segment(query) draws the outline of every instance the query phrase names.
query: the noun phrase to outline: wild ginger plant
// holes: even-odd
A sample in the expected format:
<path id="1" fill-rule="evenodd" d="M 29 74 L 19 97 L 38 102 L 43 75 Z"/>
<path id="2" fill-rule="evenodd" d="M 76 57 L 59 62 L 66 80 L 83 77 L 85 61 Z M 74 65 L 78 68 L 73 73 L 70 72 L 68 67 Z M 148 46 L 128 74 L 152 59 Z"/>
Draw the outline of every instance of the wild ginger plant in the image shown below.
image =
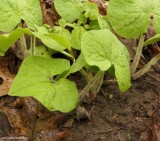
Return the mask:
<path id="1" fill-rule="evenodd" d="M 112 0 L 109 2 L 108 11 L 108 18 L 113 28 L 116 32 L 116 33 L 125 38 L 139 38 L 139 42 L 136 53 L 131 69 L 132 75 L 135 79 L 139 77 L 145 73 L 150 69 L 152 65 L 156 64 L 160 58 L 160 54 L 158 54 L 150 60 L 148 64 L 143 68 L 137 72 L 136 71 L 140 58 L 142 55 L 142 51 L 143 47 L 158 41 L 160 40 L 159 36 L 160 30 L 159 21 L 160 23 L 160 9 L 159 11 L 160 1 L 158 0 L 147 0 L 149 1 L 141 0 L 142 1 L 136 0 L 126 0 L 128 1 L 122 0 Z M 154 29 L 157 35 L 156 35 L 152 38 L 151 38 L 146 41 L 145 40 L 145 34 L 151 25 Z"/>
<path id="2" fill-rule="evenodd" d="M 114 30 L 119 35 L 125 38 L 140 38 L 136 56 L 132 68 L 132 74 L 134 77 L 141 53 L 142 48 L 149 43 L 159 40 L 160 27 L 158 26 L 160 14 L 159 8 L 160 4 L 159 0 L 150 0 L 146 1 L 132 0 L 110 0 L 108 6 L 107 15 L 102 16 L 99 13 L 97 5 L 86 0 L 54 0 L 54 3 L 56 10 L 61 17 L 56 26 L 52 27 L 46 25 L 42 25 L 42 17 L 39 0 L 19 1 L 13 1 L 11 0 L 5 1 L 0 0 L 1 4 L 0 18 L 5 20 L 0 20 L 0 30 L 8 33 L 0 35 L 0 54 L 2 57 L 11 45 L 12 45 L 20 38 L 24 39 L 24 34 L 31 36 L 31 43 L 30 50 L 26 49 L 27 54 L 11 87 L 8 95 L 24 97 L 31 96 L 40 102 L 51 111 L 59 111 L 67 113 L 73 110 L 79 101 L 81 101 L 89 90 L 93 90 L 93 86 L 95 86 L 95 93 L 97 93 L 101 86 L 103 81 L 104 72 L 114 70 L 112 72 L 115 76 L 120 89 L 123 93 L 128 90 L 131 84 L 131 73 L 129 65 L 130 61 L 130 57 L 126 48 L 112 32 Z M 78 71 L 86 78 L 88 84 L 84 88 L 79 95 L 75 82 L 69 80 L 67 76 Z M 153 26 L 157 34 L 154 38 L 144 42 L 144 34 L 150 26 L 151 20 L 153 20 Z M 65 55 L 67 59 L 63 58 L 53 58 L 52 55 L 58 52 Z M 20 22 L 22 18 L 24 20 L 28 28 L 22 28 Z M 36 39 L 40 39 L 44 46 L 36 46 Z M 154 61 L 155 64 L 159 59 L 159 55 Z M 153 64 L 153 62 L 148 65 Z"/>

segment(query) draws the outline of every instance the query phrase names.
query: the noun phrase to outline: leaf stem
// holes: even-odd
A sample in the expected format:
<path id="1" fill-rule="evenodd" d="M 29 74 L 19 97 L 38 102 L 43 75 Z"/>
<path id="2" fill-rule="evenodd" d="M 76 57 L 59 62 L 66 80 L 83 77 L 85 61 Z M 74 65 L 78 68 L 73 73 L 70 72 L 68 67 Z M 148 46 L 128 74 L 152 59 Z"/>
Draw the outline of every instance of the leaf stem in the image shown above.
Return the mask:
<path id="1" fill-rule="evenodd" d="M 31 55 L 35 55 L 35 51 L 36 41 L 36 37 L 35 36 L 31 36 L 31 40 L 30 43 L 31 41 L 30 50 Z"/>
<path id="2" fill-rule="evenodd" d="M 135 73 L 140 60 L 140 58 L 142 54 L 143 45 L 145 37 L 145 35 L 141 35 L 140 38 L 139 43 L 137 48 L 136 55 L 135 55 L 133 63 L 131 69 L 132 74 L 134 74 Z"/>
<path id="3" fill-rule="evenodd" d="M 148 71 L 150 70 L 148 69 L 150 69 L 152 65 L 156 64 L 160 59 L 160 54 L 157 55 L 149 61 L 150 62 L 146 65 L 136 73 L 134 74 L 133 75 L 133 79 L 137 79 L 138 78 L 144 74 Z"/>
<path id="4" fill-rule="evenodd" d="M 75 54 L 72 49 L 67 51 L 69 52 L 69 53 L 74 59 L 75 62 Z"/>
<path id="5" fill-rule="evenodd" d="M 65 51 L 61 51 L 61 53 L 68 57 L 74 62 L 75 62 L 75 58 L 69 53 Z"/>
<path id="6" fill-rule="evenodd" d="M 24 34 L 20 37 L 21 46 L 23 53 L 24 58 L 28 55 L 26 42 Z"/>
<path id="7" fill-rule="evenodd" d="M 79 99 L 79 101 L 83 101 L 82 100 L 88 92 L 95 84 L 96 81 L 99 80 L 99 77 L 100 79 L 103 74 L 104 76 L 104 72 L 100 70 L 95 76 L 91 79 L 90 80 L 88 83 L 85 87 L 80 94 Z M 98 89 L 99 89 L 99 88 L 98 87 Z"/>
<path id="8" fill-rule="evenodd" d="M 88 83 L 90 80 L 90 78 L 84 69 L 82 68 L 80 71 L 80 72 L 87 81 Z"/>
<path id="9" fill-rule="evenodd" d="M 26 39 L 24 35 L 24 34 L 20 37 L 20 41 L 22 52 L 23 56 L 22 54 L 23 57 L 20 59 L 25 59 L 23 58 L 27 57 L 28 53 L 27 48 Z M 21 21 L 18 25 L 18 27 L 24 28 L 23 27 Z"/>

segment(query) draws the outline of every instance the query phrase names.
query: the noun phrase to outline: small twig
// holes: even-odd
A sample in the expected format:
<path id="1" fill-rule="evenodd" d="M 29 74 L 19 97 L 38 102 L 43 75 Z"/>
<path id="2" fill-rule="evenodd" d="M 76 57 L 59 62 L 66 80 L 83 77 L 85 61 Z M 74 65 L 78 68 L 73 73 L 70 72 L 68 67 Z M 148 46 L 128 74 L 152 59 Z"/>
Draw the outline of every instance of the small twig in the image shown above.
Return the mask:
<path id="1" fill-rule="evenodd" d="M 122 129 L 121 127 L 119 128 L 113 129 L 106 131 L 94 133 L 94 135 L 100 134 L 104 134 L 108 133 Z"/>
<path id="2" fill-rule="evenodd" d="M 157 118 L 158 123 L 160 123 L 160 105 L 159 107 L 160 103 L 160 92 L 158 92 L 158 98 L 157 111 L 158 117 L 157 115 L 158 120 Z M 160 127 L 160 124 L 159 125 Z"/>
<path id="3" fill-rule="evenodd" d="M 104 80 L 102 85 L 106 85 L 115 84 L 117 83 L 117 80 L 115 79 L 112 79 L 108 80 Z"/>
<path id="4" fill-rule="evenodd" d="M 156 81 L 160 83 L 160 79 L 159 79 L 153 75 L 149 73 L 146 74 L 151 77 L 156 80 Z"/>
<path id="5" fill-rule="evenodd" d="M 95 107 L 96 106 L 92 106 L 91 111 L 90 109 L 89 116 L 90 116 L 92 112 Z"/>
<path id="6" fill-rule="evenodd" d="M 80 101 L 84 98 L 87 93 L 94 85 L 98 78 L 99 79 L 103 74 L 104 76 L 104 72 L 103 71 L 99 71 L 88 83 L 85 88 L 84 88 L 80 94 L 79 98 L 79 102 Z"/>

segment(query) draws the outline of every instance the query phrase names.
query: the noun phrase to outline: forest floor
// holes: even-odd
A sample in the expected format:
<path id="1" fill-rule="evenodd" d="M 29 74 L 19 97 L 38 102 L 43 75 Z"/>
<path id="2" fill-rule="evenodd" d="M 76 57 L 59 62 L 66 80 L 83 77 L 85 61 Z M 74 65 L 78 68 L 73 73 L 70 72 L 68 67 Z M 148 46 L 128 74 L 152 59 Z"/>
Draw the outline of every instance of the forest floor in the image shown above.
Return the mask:
<path id="1" fill-rule="evenodd" d="M 116 83 L 106 84 L 103 85 L 99 93 L 93 102 L 90 104 L 83 103 L 82 106 L 87 110 L 89 114 L 89 118 L 85 119 L 77 120 L 76 116 L 74 111 L 68 114 L 64 114 L 57 112 L 51 113 L 35 100 L 31 98 L 23 98 L 11 97 L 7 95 L 0 98 L 0 109 L 2 110 L 0 113 L 0 140 L 7 140 L 38 141 L 105 141 L 159 141 L 160 137 L 160 131 L 158 128 L 160 124 L 160 84 L 158 80 L 160 80 L 160 75 L 152 70 L 140 78 L 132 81 L 132 85 L 129 91 L 125 93 L 121 93 Z"/>
<path id="2" fill-rule="evenodd" d="M 117 85 L 114 81 L 109 84 L 104 83 L 99 93 L 92 103 L 82 103 L 82 105 L 89 113 L 88 118 L 84 119 L 77 119 L 75 110 L 70 113 L 66 114 L 58 112 L 50 112 L 37 101 L 30 97 L 24 98 L 7 96 L 7 93 L 12 83 L 20 65 L 21 61 L 12 53 L 7 52 L 6 56 L 0 58 L 0 141 L 71 141 L 160 141 L 160 72 L 156 72 L 152 69 L 147 73 L 141 77 L 135 80 L 132 80 L 132 87 L 125 93 L 121 93 Z M 51 14 L 45 15 L 44 20 L 51 22 L 52 26 L 59 16 L 49 7 Z M 121 39 L 121 40 L 128 48 L 131 56 L 131 60 L 133 60 L 135 53 L 131 47 L 135 47 L 135 41 L 133 42 Z M 47 13 L 46 9 L 42 9 L 42 13 Z M 105 82 L 108 80 L 108 75 L 104 81 Z M 52 17 L 48 17 L 52 14 Z M 3 83 L 1 78 L 1 77 L 3 78 Z"/>
<path id="3" fill-rule="evenodd" d="M 132 81 L 132 85 L 129 91 L 123 94 L 119 91 L 118 86 L 114 84 L 106 86 L 103 86 L 100 93 L 95 100 L 93 104 L 89 106 L 89 109 L 93 108 L 91 114 L 90 120 L 86 121 L 81 121 L 77 122 L 71 129 L 72 133 L 65 141 L 98 141 L 102 140 L 107 141 L 160 141 L 155 138 L 160 139 L 160 133 L 156 128 L 160 122 L 160 83 L 153 78 L 155 77 L 160 79 L 160 75 L 155 73 L 149 73 L 139 79 Z M 154 77 L 151 76 L 154 75 Z"/>

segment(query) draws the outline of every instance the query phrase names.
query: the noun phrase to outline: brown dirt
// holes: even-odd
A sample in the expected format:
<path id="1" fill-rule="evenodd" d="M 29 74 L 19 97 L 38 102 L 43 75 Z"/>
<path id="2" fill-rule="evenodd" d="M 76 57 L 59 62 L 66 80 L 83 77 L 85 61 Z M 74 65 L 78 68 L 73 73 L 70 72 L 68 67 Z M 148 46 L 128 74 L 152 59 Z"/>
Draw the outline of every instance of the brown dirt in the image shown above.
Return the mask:
<path id="1" fill-rule="evenodd" d="M 120 92 L 116 84 L 112 84 L 107 86 L 103 86 L 100 93 L 97 97 L 92 105 L 88 106 L 83 105 L 88 109 L 93 108 L 90 119 L 89 121 L 77 121 L 71 129 L 72 133 L 69 137 L 63 141 L 101 141 L 99 140 L 108 141 L 159 141 L 158 139 L 156 140 L 157 135 L 154 134 L 154 126 L 160 124 L 160 120 L 157 119 L 160 118 L 160 109 L 158 109 L 160 105 L 159 101 L 160 99 L 160 83 L 155 80 L 154 78 L 147 74 L 146 75 L 137 80 L 133 81 L 132 86 L 129 91 L 123 94 Z M 160 80 L 160 74 L 154 74 L 154 76 Z M 160 135 L 160 132 L 157 133 Z M 109 97 L 114 96 L 111 98 Z"/>
<path id="2" fill-rule="evenodd" d="M 86 120 L 79 120 L 79 121 L 75 119 L 74 112 L 68 115 L 66 115 L 59 113 L 51 113 L 47 111 L 43 107 L 39 110 L 38 115 L 33 107 L 37 107 L 33 105 L 35 105 L 36 101 L 30 98 L 26 99 L 17 99 L 15 102 L 15 98 L 7 97 L 3 97 L 3 106 L 1 106 L 4 112 L 7 116 L 10 122 L 11 127 L 5 115 L 1 113 L 0 116 L 1 123 L 0 130 L 0 136 L 2 137 L 6 136 L 13 137 L 26 137 L 30 140 L 37 141 L 101 141 L 159 141 L 160 131 L 158 128 L 160 124 L 160 111 L 159 107 L 160 95 L 160 83 L 156 80 L 160 79 L 160 75 L 156 73 L 150 73 L 132 82 L 132 86 L 129 91 L 123 94 L 119 90 L 116 84 L 103 85 L 100 92 L 92 104 L 82 104 L 89 112 L 92 108 L 90 115 L 90 119 Z M 73 118 L 75 122 L 70 122 Z M 69 126 L 65 123 L 69 121 Z M 153 75 L 155 77 L 150 77 Z M 67 126 L 67 128 L 63 126 Z"/>

